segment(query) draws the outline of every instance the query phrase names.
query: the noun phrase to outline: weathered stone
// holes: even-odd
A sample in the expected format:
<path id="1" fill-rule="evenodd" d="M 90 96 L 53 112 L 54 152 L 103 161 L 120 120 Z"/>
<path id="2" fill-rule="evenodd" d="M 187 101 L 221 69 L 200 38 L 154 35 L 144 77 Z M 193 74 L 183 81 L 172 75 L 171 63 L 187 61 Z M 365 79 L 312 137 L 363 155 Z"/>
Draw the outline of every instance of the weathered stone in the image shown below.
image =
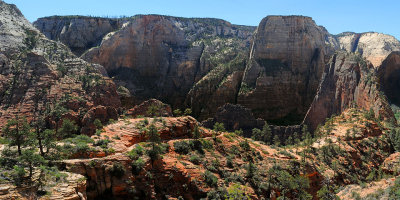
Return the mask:
<path id="1" fill-rule="evenodd" d="M 0 88 L 0 126 L 4 125 L 8 120 L 13 118 L 17 115 L 26 117 L 29 121 L 40 112 L 44 112 L 47 107 L 55 107 L 57 103 L 58 109 L 63 110 L 61 115 L 73 120 L 80 126 L 82 125 L 82 116 L 90 109 L 97 106 L 103 106 L 115 110 L 120 107 L 120 102 L 115 85 L 111 79 L 104 76 L 104 70 L 101 66 L 88 63 L 76 57 L 65 45 L 49 40 L 28 22 L 14 5 L 10 5 L 0 1 L 0 8 L 1 12 L 0 17 Z M 49 128 L 53 128 L 63 121 L 54 116 L 47 116 Z M 112 117 L 116 118 L 116 114 Z"/>
<path id="2" fill-rule="evenodd" d="M 400 42 L 393 36 L 380 33 L 371 32 L 363 33 L 353 33 L 347 32 L 334 36 L 338 42 L 339 48 L 347 51 L 348 52 L 355 52 L 359 53 L 370 62 L 372 63 L 375 68 L 379 67 L 384 59 L 393 51 L 400 51 Z"/>
<path id="3" fill-rule="evenodd" d="M 139 116 L 148 117 L 152 117 L 156 116 L 167 117 L 173 116 L 171 107 L 169 105 L 165 104 L 158 100 L 154 99 L 150 99 L 150 100 L 145 101 L 139 105 L 138 105 L 133 108 L 128 110 L 126 114 L 126 115 L 130 116 L 134 118 Z"/>
<path id="4" fill-rule="evenodd" d="M 317 26 L 313 20 L 309 17 L 297 16 L 268 16 L 261 21 L 255 34 L 251 50 L 249 61 L 246 68 L 241 86 L 241 90 L 238 97 L 238 103 L 251 109 L 256 117 L 260 117 L 266 120 L 274 120 L 276 124 L 293 124 L 300 123 L 308 108 L 317 90 L 321 76 L 323 72 L 326 58 L 332 50 L 330 47 L 325 44 L 330 35 L 324 28 Z"/>
<path id="5" fill-rule="evenodd" d="M 116 30 L 122 26 L 124 20 L 120 19 L 98 18 L 94 17 L 74 16 L 54 16 L 52 17 L 40 18 L 32 24 L 37 28 L 47 37 L 52 40 L 60 41 L 69 46 L 74 53 L 79 56 L 87 50 L 100 44 L 104 36 L 109 33 Z"/>
<path id="6" fill-rule="evenodd" d="M 400 107 L 400 92 L 399 94 L 400 88 L 400 52 L 392 52 L 383 62 L 381 66 L 378 69 L 379 82 L 381 87 L 388 99 L 390 103 L 395 104 Z"/>
<path id="7" fill-rule="evenodd" d="M 341 52 L 337 52 L 332 58 L 329 64 L 326 66 L 324 74 L 316 96 L 305 118 L 304 123 L 308 125 L 311 130 L 315 130 L 317 126 L 324 123 L 326 118 L 328 118 L 334 114 L 338 115 L 339 114 L 346 109 L 352 106 L 364 109 L 368 111 L 371 109 L 375 112 L 375 117 L 385 119 L 393 119 L 394 115 L 385 97 L 381 95 L 375 71 L 372 65 L 359 56 L 353 53 Z"/>

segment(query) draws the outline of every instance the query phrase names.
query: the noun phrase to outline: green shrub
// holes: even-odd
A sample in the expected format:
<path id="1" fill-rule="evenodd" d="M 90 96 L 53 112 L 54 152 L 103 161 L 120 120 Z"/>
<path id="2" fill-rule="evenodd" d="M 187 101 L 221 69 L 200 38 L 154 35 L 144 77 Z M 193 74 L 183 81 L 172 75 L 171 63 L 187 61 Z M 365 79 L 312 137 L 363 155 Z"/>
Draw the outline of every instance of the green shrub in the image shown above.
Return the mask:
<path id="1" fill-rule="evenodd" d="M 176 141 L 175 143 L 174 141 L 174 146 L 175 152 L 176 152 L 180 154 L 188 154 L 191 150 L 190 144 L 188 142 L 184 141 Z"/>
<path id="2" fill-rule="evenodd" d="M 117 178 L 121 178 L 125 173 L 125 169 L 123 165 L 121 163 L 117 162 L 116 162 L 114 163 L 113 164 L 113 165 L 110 171 L 111 175 L 117 177 Z"/>
<path id="3" fill-rule="evenodd" d="M 239 145 L 244 151 L 249 151 L 250 150 L 250 146 L 247 139 L 245 139 L 245 140 L 240 142 Z"/>
<path id="4" fill-rule="evenodd" d="M 144 151 L 143 147 L 140 145 L 135 145 L 137 146 L 126 154 L 131 158 L 129 159 L 135 160 L 139 158 L 139 157 L 143 155 Z"/>
<path id="5" fill-rule="evenodd" d="M 136 161 L 132 162 L 131 167 L 132 165 L 132 172 L 134 175 L 138 175 L 142 170 L 145 164 L 144 160 L 142 158 L 138 158 Z"/>
<path id="6" fill-rule="evenodd" d="M 99 146 L 104 149 L 105 149 L 107 148 L 109 143 L 110 143 L 110 140 L 106 139 L 100 139 L 102 140 L 98 140 L 94 142 L 95 147 L 96 146 Z"/>
<path id="7" fill-rule="evenodd" d="M 217 132 L 225 132 L 226 131 L 223 123 L 216 122 L 213 127 L 213 130 Z"/>
<path id="8" fill-rule="evenodd" d="M 207 170 L 206 170 L 204 174 L 203 173 L 204 180 L 206 184 L 212 187 L 216 187 L 217 185 L 218 180 L 216 176 L 211 172 Z"/>
<path id="9" fill-rule="evenodd" d="M 191 155 L 190 157 L 190 161 L 194 164 L 199 165 L 201 162 L 201 158 L 198 156 L 194 154 L 195 155 Z"/>
<path id="10" fill-rule="evenodd" d="M 101 129 L 103 126 L 102 122 L 98 119 L 95 119 L 93 123 L 95 125 L 97 129 Z"/>

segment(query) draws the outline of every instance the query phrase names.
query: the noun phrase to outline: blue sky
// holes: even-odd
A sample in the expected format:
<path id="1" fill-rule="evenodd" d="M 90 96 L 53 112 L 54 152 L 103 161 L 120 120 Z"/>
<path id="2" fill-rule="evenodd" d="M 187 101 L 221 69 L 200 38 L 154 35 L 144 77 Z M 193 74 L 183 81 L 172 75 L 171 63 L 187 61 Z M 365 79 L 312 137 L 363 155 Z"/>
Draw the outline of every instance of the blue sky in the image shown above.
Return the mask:
<path id="1" fill-rule="evenodd" d="M 268 15 L 303 15 L 312 17 L 318 25 L 322 25 L 327 28 L 330 33 L 335 34 L 346 31 L 361 32 L 373 31 L 392 35 L 400 39 L 400 0 L 111 0 L 4 0 L 5 2 L 16 4 L 28 20 L 33 21 L 40 17 L 55 15 L 83 15 L 106 16 L 119 16 L 123 15 L 130 16 L 138 14 L 159 14 L 186 17 L 211 17 L 224 19 L 234 24 L 249 25 L 258 25 L 262 18 Z"/>

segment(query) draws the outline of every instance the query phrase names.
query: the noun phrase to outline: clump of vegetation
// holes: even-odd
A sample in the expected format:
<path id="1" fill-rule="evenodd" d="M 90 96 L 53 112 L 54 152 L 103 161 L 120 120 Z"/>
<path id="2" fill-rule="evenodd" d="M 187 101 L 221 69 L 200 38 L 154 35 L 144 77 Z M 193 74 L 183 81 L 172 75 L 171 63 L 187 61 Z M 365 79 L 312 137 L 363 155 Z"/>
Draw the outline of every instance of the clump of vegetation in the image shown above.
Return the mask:
<path id="1" fill-rule="evenodd" d="M 114 177 L 120 178 L 124 176 L 122 175 L 124 175 L 126 171 L 125 172 L 125 167 L 123 166 L 124 165 L 118 162 L 114 162 L 112 168 L 110 170 L 111 175 L 116 176 Z"/>
<path id="2" fill-rule="evenodd" d="M 218 178 L 211 172 L 207 170 L 203 173 L 203 177 L 206 184 L 212 187 L 216 187 L 217 186 Z"/>

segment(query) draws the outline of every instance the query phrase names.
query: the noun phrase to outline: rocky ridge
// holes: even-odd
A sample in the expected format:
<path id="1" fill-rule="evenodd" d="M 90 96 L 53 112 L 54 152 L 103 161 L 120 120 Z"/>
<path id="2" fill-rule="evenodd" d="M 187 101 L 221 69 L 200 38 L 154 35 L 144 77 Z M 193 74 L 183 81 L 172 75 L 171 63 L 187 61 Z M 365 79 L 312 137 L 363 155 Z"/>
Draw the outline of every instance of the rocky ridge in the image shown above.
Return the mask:
<path id="1" fill-rule="evenodd" d="M 104 116 L 102 120 L 107 121 L 111 118 L 117 118 L 117 110 L 121 104 L 116 91 L 116 86 L 110 78 L 103 76 L 104 70 L 102 66 L 88 63 L 74 56 L 66 45 L 49 40 L 29 23 L 15 6 L 0 2 L 1 13 L 0 18 L 1 22 L 0 57 L 0 125 L 4 125 L 7 120 L 19 115 L 24 116 L 29 120 L 45 110 L 49 107 L 61 109 L 61 116 L 49 115 L 48 122 L 50 127 L 58 127 L 62 122 L 59 118 L 69 118 L 82 128 L 81 132 L 91 134 L 90 126 L 95 118 L 102 118 L 89 110 L 95 109 Z M 88 116 L 91 112 L 94 116 Z"/>
<path id="2" fill-rule="evenodd" d="M 390 52 L 398 50 L 399 42 L 394 37 L 376 33 L 345 33 L 338 35 L 330 35 L 324 27 L 318 26 L 310 17 L 296 16 L 271 16 L 264 18 L 254 33 L 254 27 L 232 25 L 226 21 L 214 19 L 183 18 L 154 15 L 140 15 L 129 18 L 122 18 L 117 29 L 106 34 L 99 46 L 89 50 L 82 57 L 86 60 L 104 65 L 106 69 L 117 85 L 130 90 L 131 102 L 126 105 L 133 105 L 153 97 L 170 104 L 175 108 L 191 107 L 193 114 L 201 120 L 214 116 L 218 107 L 228 103 L 239 104 L 251 109 L 254 115 L 275 124 L 299 124 L 304 118 L 317 92 L 326 65 L 336 50 L 358 53 L 369 61 L 377 68 Z M 83 24 L 89 24 L 87 28 L 70 34 L 74 38 L 84 38 L 88 35 L 102 35 L 109 30 L 106 25 L 119 19 L 104 19 L 77 16 L 40 18 L 35 24 L 39 28 L 47 35 L 53 35 L 59 40 L 68 33 L 61 30 L 69 30 L 65 21 L 74 21 L 70 28 Z M 100 24 L 92 23 L 97 20 L 110 22 Z M 93 26 L 98 26 L 101 31 L 97 33 Z M 85 43 L 90 43 L 93 39 L 89 37 Z M 90 49 L 90 45 L 84 48 Z"/>
<path id="3" fill-rule="evenodd" d="M 332 58 L 326 68 L 317 93 L 312 104 L 311 105 L 303 122 L 308 125 L 311 130 L 315 130 L 319 124 L 323 124 L 324 120 L 334 115 L 338 115 L 345 110 L 351 107 L 357 107 L 366 110 L 370 110 L 374 112 L 375 117 L 385 120 L 391 120 L 395 118 L 386 97 L 382 93 L 380 89 L 376 72 L 371 64 L 358 55 L 353 53 L 343 52 L 337 52 Z"/>

